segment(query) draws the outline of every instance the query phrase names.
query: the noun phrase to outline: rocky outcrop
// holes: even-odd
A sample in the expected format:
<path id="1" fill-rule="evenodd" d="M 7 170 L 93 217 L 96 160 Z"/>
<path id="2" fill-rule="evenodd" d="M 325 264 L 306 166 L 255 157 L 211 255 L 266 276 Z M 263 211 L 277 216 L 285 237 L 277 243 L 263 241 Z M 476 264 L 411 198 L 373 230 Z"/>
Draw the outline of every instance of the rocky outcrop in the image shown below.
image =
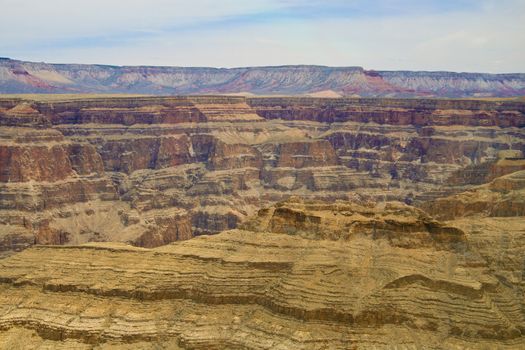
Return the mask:
<path id="1" fill-rule="evenodd" d="M 305 201 L 299 198 L 294 198 L 279 203 L 272 207 L 260 210 L 257 216 L 241 226 L 252 231 L 282 233 L 290 235 L 299 235 L 310 239 L 339 240 L 348 241 L 357 237 L 366 236 L 388 240 L 390 245 L 408 248 L 427 246 L 464 248 L 466 241 L 464 233 L 453 227 L 448 227 L 434 220 L 422 211 L 402 203 L 391 202 L 375 205 L 368 203 L 361 204 L 338 201 L 330 204 L 317 201 Z"/>
<path id="2" fill-rule="evenodd" d="M 504 101 L 474 100 L 428 99 L 383 99 L 363 98 L 343 99 L 321 98 L 301 98 L 275 97 L 273 98 L 250 98 L 249 103 L 258 113 L 266 119 L 303 120 L 334 123 L 339 122 L 349 122 L 415 126 L 420 128 L 456 125 L 467 126 L 478 126 L 519 127 L 525 125 L 523 102 L 510 100 Z M 433 134 L 433 128 L 426 128 L 423 132 L 427 137 Z"/>
<path id="3" fill-rule="evenodd" d="M 278 149 L 275 151 L 278 159 L 277 163 L 277 167 L 284 168 L 292 167 L 293 168 L 316 167 L 332 166 L 337 164 L 337 158 L 334 150 L 330 143 L 326 140 L 317 140 L 309 142 L 289 142 L 280 144 Z"/>
<path id="4" fill-rule="evenodd" d="M 523 303 L 514 284 L 518 275 L 506 270 L 504 277 L 492 269 L 505 260 L 489 264 L 466 240 L 469 234 L 436 221 L 417 209 L 397 203 L 373 205 L 357 198 L 353 201 L 331 203 L 293 199 L 262 211 L 243 228 L 150 249 L 105 243 L 93 243 L 77 246 L 36 246 L 0 261 L 0 345 L 7 347 L 41 344 L 51 347 L 111 347 L 204 349 L 217 348 L 262 349 L 270 348 L 333 349 L 391 347 L 439 349 L 454 348 L 519 348 L 525 346 Z"/>
<path id="5" fill-rule="evenodd" d="M 512 292 L 521 303 L 521 311 L 525 310 L 525 305 L 523 297 L 525 290 L 525 267 L 523 260 L 525 253 L 525 171 L 521 170 L 495 179 L 488 183 L 459 194 L 438 199 L 424 204 L 423 208 L 436 217 L 449 220 L 446 224 L 462 230 L 465 234 L 470 248 L 478 252 L 487 263 L 489 270 L 503 283 L 510 287 Z M 500 152 L 500 159 L 491 169 L 498 169 L 499 164 L 503 163 L 501 170 L 496 171 L 496 174 L 520 166 L 522 152 L 511 151 Z"/>
<path id="6" fill-rule="evenodd" d="M 463 191 L 504 174 L 521 169 L 523 161 L 520 154 L 525 150 L 525 103 L 515 101 L 376 99 L 276 98 L 252 98 L 219 96 L 90 98 L 80 96 L 49 99 L 45 96 L 38 99 L 0 98 L 0 231 L 4 249 L 20 249 L 31 244 L 26 238 L 33 235 L 37 243 L 75 244 L 91 241 L 116 241 L 151 247 L 203 234 L 216 233 L 237 227 L 259 210 L 292 196 L 329 201 L 363 198 L 372 201 L 398 201 L 415 204 Z"/>
<path id="7" fill-rule="evenodd" d="M 525 216 L 525 171 L 519 171 L 497 178 L 490 183 L 450 197 L 441 198 L 421 205 L 424 209 L 436 217 L 443 219 L 450 220 L 456 218 L 473 216 L 494 217 L 521 217 Z"/>
<path id="8" fill-rule="evenodd" d="M 233 68 L 229 69 L 219 68 L 149 67 L 123 67 L 96 65 L 52 64 L 29 62 L 0 58 L 0 93 L 131 93 L 167 95 L 172 94 L 234 93 L 255 94 L 329 96 L 361 96 L 416 97 L 428 96 L 445 97 L 491 97 L 521 96 L 525 95 L 525 74 L 493 74 L 437 72 L 383 71 L 369 71 L 359 67 L 291 66 Z"/>
<path id="9" fill-rule="evenodd" d="M 104 170 L 116 166 L 123 171 L 133 171 L 135 167 L 141 168 L 150 166 L 163 167 L 178 164 L 177 152 L 181 153 L 182 163 L 186 161 L 187 141 L 180 146 L 176 137 L 153 139 L 155 146 L 154 162 L 141 152 L 149 147 L 139 144 L 142 139 L 120 140 L 122 148 L 108 157 L 108 149 L 114 151 L 116 140 L 108 140 L 101 149 L 84 140 L 79 142 L 66 138 L 58 129 L 23 126 L 0 127 L 1 140 L 0 145 L 0 250 L 4 252 L 18 251 L 34 244 L 71 244 L 92 241 L 122 241 L 142 246 L 156 246 L 192 237 L 191 220 L 186 211 L 170 208 L 139 213 L 134 211 L 130 205 L 123 205 L 113 179 Z M 122 156 L 113 160 L 115 153 Z M 46 118 L 39 113 L 39 119 Z M 167 152 L 171 156 L 166 160 Z"/>

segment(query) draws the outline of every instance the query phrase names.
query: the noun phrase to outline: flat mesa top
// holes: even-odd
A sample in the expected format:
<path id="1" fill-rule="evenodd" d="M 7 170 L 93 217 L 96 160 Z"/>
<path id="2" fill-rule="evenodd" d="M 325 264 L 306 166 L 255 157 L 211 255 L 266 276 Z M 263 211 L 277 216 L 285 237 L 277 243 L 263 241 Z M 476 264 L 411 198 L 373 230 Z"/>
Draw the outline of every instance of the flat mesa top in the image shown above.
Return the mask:
<path id="1" fill-rule="evenodd" d="M 92 99 L 111 98 L 127 98 L 146 97 L 149 95 L 127 94 L 0 94 L 0 99 L 18 99 L 38 101 L 51 101 L 74 100 Z"/>
<path id="2" fill-rule="evenodd" d="M 468 98 L 431 98 L 427 97 L 415 98 L 398 98 L 376 97 L 340 97 L 328 96 L 324 97 L 320 96 L 296 95 L 279 95 L 281 94 L 269 95 L 239 94 L 221 94 L 199 95 L 158 95 L 136 94 L 85 94 L 0 94 L 0 99 L 17 99 L 46 102 L 51 101 L 77 100 L 98 99 L 127 98 L 149 98 L 153 99 L 164 98 L 195 98 L 218 97 L 236 99 L 250 98 L 248 99 L 283 98 L 315 100 L 321 99 L 332 100 L 330 99 L 343 100 L 406 100 L 458 100 L 481 101 L 512 101 L 525 102 L 525 96 L 519 97 L 496 98 L 492 97 Z"/>

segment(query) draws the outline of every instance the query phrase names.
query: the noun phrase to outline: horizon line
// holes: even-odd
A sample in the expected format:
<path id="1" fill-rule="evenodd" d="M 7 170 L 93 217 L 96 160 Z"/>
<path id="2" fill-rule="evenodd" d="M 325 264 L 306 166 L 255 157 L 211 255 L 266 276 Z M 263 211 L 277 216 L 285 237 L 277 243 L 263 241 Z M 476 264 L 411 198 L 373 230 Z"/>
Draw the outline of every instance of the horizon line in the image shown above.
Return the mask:
<path id="1" fill-rule="evenodd" d="M 255 66 L 239 66 L 227 67 L 205 66 L 190 66 L 168 65 L 119 65 L 103 63 L 56 63 L 43 61 L 39 61 L 16 59 L 9 57 L 0 57 L 0 61 L 12 61 L 26 63 L 54 65 L 52 66 L 63 65 L 95 66 L 119 68 L 166 68 L 199 69 L 230 70 L 252 69 L 263 68 L 279 68 L 302 67 L 311 67 L 335 69 L 352 69 L 361 70 L 365 72 L 401 72 L 424 73 L 442 73 L 465 74 L 474 74 L 493 75 L 497 76 L 504 75 L 518 75 L 525 74 L 525 72 L 515 72 L 495 73 L 475 71 L 432 70 L 410 70 L 404 69 L 394 70 L 372 69 L 368 69 L 363 66 L 354 65 L 344 66 L 333 66 L 318 64 L 308 64 L 304 63 L 296 64 L 269 65 Z"/>

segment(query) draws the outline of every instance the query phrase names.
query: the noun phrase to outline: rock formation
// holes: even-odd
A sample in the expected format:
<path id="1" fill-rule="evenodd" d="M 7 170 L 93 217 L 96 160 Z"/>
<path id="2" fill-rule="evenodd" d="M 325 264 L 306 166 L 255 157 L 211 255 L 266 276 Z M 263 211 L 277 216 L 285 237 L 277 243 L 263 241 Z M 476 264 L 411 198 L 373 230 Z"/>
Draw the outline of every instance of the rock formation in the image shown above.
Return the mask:
<path id="1" fill-rule="evenodd" d="M 440 198 L 423 205 L 424 209 L 436 217 L 450 220 L 446 223 L 465 232 L 471 249 L 477 251 L 487 263 L 490 271 L 503 283 L 507 285 L 516 299 L 521 302 L 521 313 L 525 315 L 525 264 L 523 258 L 525 254 L 525 171 L 522 170 L 499 177 L 486 184 L 471 189 L 465 192 L 444 198 Z M 503 160 L 504 165 L 508 165 L 510 159 L 522 155 L 517 152 L 503 152 L 502 156 L 510 157 Z M 519 165 L 522 159 L 516 159 Z"/>
<path id="2" fill-rule="evenodd" d="M 374 201 L 393 200 L 416 204 L 462 191 L 524 167 L 522 153 L 525 149 L 525 103 L 514 101 L 497 102 L 465 100 L 259 98 L 207 96 L 203 97 L 65 98 L 59 99 L 0 98 L 0 250 L 6 254 L 35 244 L 78 244 L 95 241 L 117 241 L 147 247 L 152 247 L 202 234 L 216 233 L 236 227 L 259 210 L 294 195 L 326 201 L 364 199 Z"/>
<path id="3" fill-rule="evenodd" d="M 479 241 L 469 239 L 473 234 L 434 220 L 420 210 L 398 203 L 374 205 L 361 200 L 326 202 L 292 199 L 261 211 L 243 228 L 151 249 L 138 248 L 110 243 L 91 243 L 79 246 L 37 246 L 0 261 L 0 346 L 71 348 L 114 348 L 119 346 L 131 348 L 210 349 L 332 349 L 400 347 L 434 349 L 457 348 L 487 348 L 517 349 L 525 346 L 525 315 L 523 311 L 523 267 L 512 265 L 520 259 L 510 249 L 504 252 L 517 259 L 509 263 L 503 257 L 489 263 L 486 259 L 487 246 L 480 254 L 473 246 L 483 247 Z M 502 272 L 493 270 L 503 264 L 513 269 Z"/>
<path id="4" fill-rule="evenodd" d="M 420 247 L 432 246 L 437 247 L 454 247 L 458 249 L 466 243 L 464 233 L 453 227 L 446 226 L 436 221 L 420 210 L 402 203 L 390 202 L 374 205 L 370 203 L 358 204 L 354 202 L 342 202 L 338 201 L 334 203 L 318 202 L 305 203 L 302 199 L 293 197 L 288 200 L 277 204 L 270 208 L 261 209 L 256 216 L 245 223 L 240 227 L 257 232 L 269 232 L 296 235 L 310 239 L 344 241 L 349 241 L 361 236 L 387 240 L 391 246 L 410 248 L 415 246 Z"/>
<path id="5" fill-rule="evenodd" d="M 423 204 L 424 209 L 431 213 L 436 217 L 443 219 L 449 220 L 461 217 L 477 216 L 490 217 L 520 217 L 525 216 L 525 171 L 518 171 L 495 179 L 489 183 L 450 197 L 441 198 Z"/>
<path id="6" fill-rule="evenodd" d="M 164 95 L 187 94 L 225 94 L 304 95 L 316 97 L 360 96 L 371 97 L 512 97 L 525 95 L 525 74 L 497 74 L 434 72 L 388 71 L 371 71 L 358 67 L 290 66 L 231 68 L 142 67 L 65 64 L 52 64 L 20 61 L 0 57 L 0 93 L 120 93 Z"/>
<path id="7" fill-rule="evenodd" d="M 51 349 L 353 349 L 383 348 L 466 349 L 520 349 L 525 347 L 525 158 L 525 103 L 512 101 L 365 99 L 205 97 L 72 98 L 43 100 L 0 98 L 0 348 Z"/>

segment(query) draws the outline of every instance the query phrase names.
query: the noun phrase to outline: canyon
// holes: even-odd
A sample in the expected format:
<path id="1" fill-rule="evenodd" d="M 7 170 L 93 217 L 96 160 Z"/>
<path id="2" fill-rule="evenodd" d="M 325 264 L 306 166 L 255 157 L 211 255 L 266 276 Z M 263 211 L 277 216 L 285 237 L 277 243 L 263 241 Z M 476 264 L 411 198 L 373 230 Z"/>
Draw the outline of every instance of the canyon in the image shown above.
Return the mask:
<path id="1" fill-rule="evenodd" d="M 524 169 L 525 133 L 525 103 L 510 101 L 499 102 L 464 100 L 261 98 L 203 96 L 199 97 L 146 97 L 84 98 L 43 101 L 17 98 L 0 98 L 0 250 L 5 254 L 36 244 L 79 244 L 95 241 L 116 241 L 144 247 L 154 247 L 204 234 L 211 234 L 234 228 L 263 208 L 293 196 L 329 201 L 342 200 L 399 201 L 415 205 L 465 190 L 511 172 Z"/>
<path id="2" fill-rule="evenodd" d="M 406 348 L 445 349 L 519 349 L 525 347 L 525 102 L 516 100 L 347 98 L 206 96 L 38 96 L 0 97 L 0 348 L 157 349 L 317 349 Z"/>
<path id="3" fill-rule="evenodd" d="M 33 93 L 109 93 L 165 95 L 213 94 L 278 95 L 309 95 L 313 97 L 440 97 L 454 98 L 507 97 L 525 96 L 525 73 L 503 74 L 410 71 L 385 71 L 369 70 L 359 67 L 334 67 L 307 65 L 293 65 L 285 66 L 226 68 L 193 67 L 118 66 L 79 64 L 53 64 L 41 62 L 30 62 L 0 57 L 0 93 L 8 94 Z"/>
<path id="4" fill-rule="evenodd" d="M 92 243 L 76 246 L 37 246 L 0 261 L 0 346 L 12 348 L 95 349 L 352 349 L 371 348 L 478 349 L 521 349 L 525 344 L 524 282 L 525 224 L 523 217 L 497 217 L 485 212 L 472 212 L 445 223 L 438 221 L 419 209 L 397 202 L 375 204 L 356 200 L 327 202 L 293 197 L 259 212 L 237 229 L 154 248 L 140 248 L 114 243 Z M 507 178 L 515 188 L 525 189 L 522 170 L 520 175 Z"/>

